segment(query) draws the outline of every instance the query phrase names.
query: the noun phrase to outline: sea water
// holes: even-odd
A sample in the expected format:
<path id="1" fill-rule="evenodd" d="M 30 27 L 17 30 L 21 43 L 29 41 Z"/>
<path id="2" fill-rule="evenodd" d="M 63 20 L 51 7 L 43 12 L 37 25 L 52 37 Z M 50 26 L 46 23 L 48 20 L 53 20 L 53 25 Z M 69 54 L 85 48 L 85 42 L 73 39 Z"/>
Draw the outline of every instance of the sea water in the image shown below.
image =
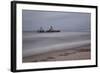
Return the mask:
<path id="1" fill-rule="evenodd" d="M 23 32 L 22 39 L 22 47 L 23 45 L 22 51 L 23 57 L 25 57 L 37 54 L 44 53 L 50 51 L 57 50 L 74 48 L 73 49 L 76 47 L 84 46 L 89 44 L 91 43 L 90 39 L 91 41 L 91 36 L 90 32 L 57 32 L 49 33 L 51 32 L 47 33 L 43 33 L 29 32 Z"/>

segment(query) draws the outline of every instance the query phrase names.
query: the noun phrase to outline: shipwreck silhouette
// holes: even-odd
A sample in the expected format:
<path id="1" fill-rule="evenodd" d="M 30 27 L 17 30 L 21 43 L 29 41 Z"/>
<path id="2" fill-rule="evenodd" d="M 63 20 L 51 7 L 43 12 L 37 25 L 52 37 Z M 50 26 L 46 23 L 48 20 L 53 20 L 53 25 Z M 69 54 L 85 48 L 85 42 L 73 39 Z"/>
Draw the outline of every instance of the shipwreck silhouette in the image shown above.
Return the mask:
<path id="1" fill-rule="evenodd" d="M 60 32 L 60 30 L 56 30 L 52 27 L 54 26 L 49 26 L 51 27 L 47 30 L 44 30 L 43 27 L 39 27 L 41 28 L 36 32 L 44 33 L 42 32 Z"/>

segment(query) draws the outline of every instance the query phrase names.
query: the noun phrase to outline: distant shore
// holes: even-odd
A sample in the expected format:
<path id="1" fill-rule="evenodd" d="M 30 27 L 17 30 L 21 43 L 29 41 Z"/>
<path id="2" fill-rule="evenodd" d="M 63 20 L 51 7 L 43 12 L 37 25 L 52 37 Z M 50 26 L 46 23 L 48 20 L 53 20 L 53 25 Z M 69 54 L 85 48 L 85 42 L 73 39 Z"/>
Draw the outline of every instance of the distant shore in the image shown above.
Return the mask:
<path id="1" fill-rule="evenodd" d="M 26 57 L 23 57 L 23 61 L 24 63 L 35 62 L 40 62 L 53 61 L 59 61 L 72 60 L 82 60 L 91 59 L 91 53 L 90 46 L 83 46 L 85 47 L 81 47 L 69 49 L 57 50 L 44 53 L 30 56 Z"/>

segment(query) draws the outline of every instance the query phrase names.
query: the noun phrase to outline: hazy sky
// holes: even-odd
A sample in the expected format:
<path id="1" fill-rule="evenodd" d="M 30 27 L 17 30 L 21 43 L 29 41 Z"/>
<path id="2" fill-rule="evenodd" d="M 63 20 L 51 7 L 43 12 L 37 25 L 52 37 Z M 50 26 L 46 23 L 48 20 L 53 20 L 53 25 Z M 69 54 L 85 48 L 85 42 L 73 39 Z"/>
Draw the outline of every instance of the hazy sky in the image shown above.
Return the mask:
<path id="1" fill-rule="evenodd" d="M 62 31 L 80 31 L 78 32 L 85 31 L 90 31 L 90 26 L 91 22 L 90 24 L 91 14 L 89 13 L 83 13 L 69 12 L 61 12 L 47 11 L 42 11 L 28 10 L 23 10 L 22 13 L 22 25 L 23 31 L 33 31 L 37 30 L 42 26 L 45 30 L 49 29 L 49 28 L 51 25 L 55 28 L 53 29 L 58 29 Z"/>

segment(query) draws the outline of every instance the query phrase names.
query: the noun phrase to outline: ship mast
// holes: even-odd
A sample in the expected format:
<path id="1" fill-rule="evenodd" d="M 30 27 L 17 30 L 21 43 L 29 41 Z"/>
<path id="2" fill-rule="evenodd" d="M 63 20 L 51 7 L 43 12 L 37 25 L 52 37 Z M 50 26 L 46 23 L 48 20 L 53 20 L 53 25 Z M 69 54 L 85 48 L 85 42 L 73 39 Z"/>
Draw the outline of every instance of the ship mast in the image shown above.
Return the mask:
<path id="1" fill-rule="evenodd" d="M 52 25 L 51 27 L 50 25 L 49 31 L 53 31 L 54 30 Z"/>
<path id="2" fill-rule="evenodd" d="M 39 32 L 44 32 L 43 26 L 42 28 L 41 26 Z"/>

